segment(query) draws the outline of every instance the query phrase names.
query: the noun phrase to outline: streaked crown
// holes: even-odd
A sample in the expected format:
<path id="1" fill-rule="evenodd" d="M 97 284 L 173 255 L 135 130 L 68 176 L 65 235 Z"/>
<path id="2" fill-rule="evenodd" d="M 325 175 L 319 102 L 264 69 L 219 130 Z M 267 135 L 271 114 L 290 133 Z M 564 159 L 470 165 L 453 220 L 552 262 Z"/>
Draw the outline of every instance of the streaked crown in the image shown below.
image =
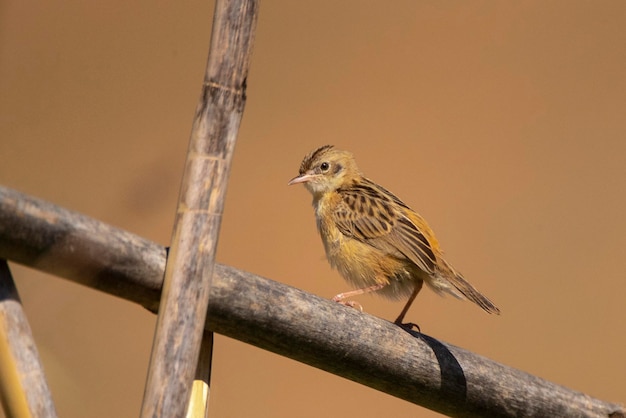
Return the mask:
<path id="1" fill-rule="evenodd" d="M 304 157 L 301 163 L 299 171 L 301 175 L 305 173 L 312 168 L 315 162 L 325 154 L 334 148 L 334 145 L 324 145 L 312 151 Z"/>
<path id="2" fill-rule="evenodd" d="M 303 183 L 309 191 L 314 194 L 323 193 L 335 190 L 348 185 L 361 176 L 353 156 L 350 152 L 335 149 L 333 145 L 324 145 L 307 154 L 302 161 L 299 171 L 299 176 L 293 179 L 289 184 Z"/>

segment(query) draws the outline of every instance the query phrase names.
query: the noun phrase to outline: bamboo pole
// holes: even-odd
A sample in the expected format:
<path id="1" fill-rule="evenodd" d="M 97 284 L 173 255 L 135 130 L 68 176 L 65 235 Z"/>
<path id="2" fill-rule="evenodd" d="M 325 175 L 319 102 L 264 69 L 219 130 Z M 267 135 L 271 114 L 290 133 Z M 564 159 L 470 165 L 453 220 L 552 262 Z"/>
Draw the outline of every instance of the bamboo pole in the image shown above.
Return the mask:
<path id="1" fill-rule="evenodd" d="M 0 397 L 5 415 L 9 417 L 48 417 L 53 418 L 57 415 L 29 325 L 7 263 L 4 259 L 0 259 Z"/>
<path id="2" fill-rule="evenodd" d="M 207 315 L 207 327 L 214 331 L 344 377 L 414 403 L 451 416 L 464 417 L 626 417 L 626 410 L 623 406 L 599 400 L 493 361 L 423 334 L 417 338 L 388 322 L 276 282 L 226 266 L 216 264 Z M 152 309 L 159 299 L 152 293 L 160 286 L 165 261 L 165 248 L 89 218 L 0 186 L 0 256 L 114 294 Z M 116 259 L 134 267 L 107 265 Z M 84 277 L 86 271 L 98 280 Z M 117 287 L 117 283 L 124 283 L 123 290 Z M 114 254 L 121 248 L 125 254 Z"/>
<path id="3" fill-rule="evenodd" d="M 245 90 L 258 9 L 257 0 L 216 0 L 211 42 L 201 97 L 195 114 L 168 259 L 141 414 L 142 418 L 183 416 L 189 402 L 193 379 L 198 362 L 202 340 L 211 345 L 212 338 L 202 338 L 208 303 L 216 249 L 231 160 L 245 103 Z M 209 357 L 213 346 L 205 346 L 203 350 Z"/>
<path id="4" fill-rule="evenodd" d="M 208 417 L 208 404 L 210 389 L 210 381 L 212 364 L 213 332 L 205 329 L 203 335 L 203 340 L 201 346 L 200 354 L 196 370 L 196 375 L 193 384 L 191 397 L 187 411 L 186 418 Z"/>

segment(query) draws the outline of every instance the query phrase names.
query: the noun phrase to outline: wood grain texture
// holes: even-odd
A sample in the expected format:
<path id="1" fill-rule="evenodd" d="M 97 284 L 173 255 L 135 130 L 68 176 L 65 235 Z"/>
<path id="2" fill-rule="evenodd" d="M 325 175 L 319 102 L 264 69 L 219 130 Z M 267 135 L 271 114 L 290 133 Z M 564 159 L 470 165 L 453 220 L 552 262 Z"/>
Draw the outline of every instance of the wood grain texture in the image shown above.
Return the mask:
<path id="1" fill-rule="evenodd" d="M 4 258 L 62 277 L 72 277 L 75 282 L 127 300 L 130 294 L 132 299 L 154 313 L 158 309 L 166 258 L 166 248 L 122 230 L 77 213 L 59 207 L 0 186 L 0 251 Z"/>
<path id="2" fill-rule="evenodd" d="M 255 0 L 218 0 L 215 5 L 211 44 L 200 100 L 195 113 L 166 269 L 155 335 L 141 413 L 141 417 L 169 417 L 184 416 L 187 407 L 199 357 L 208 303 L 215 256 L 231 160 L 244 107 L 246 82 L 257 18 L 258 5 Z M 204 347 L 209 355 L 212 347 Z M 213 340 L 207 337 L 207 343 Z"/>
<path id="3" fill-rule="evenodd" d="M 25 314 L 7 263 L 4 259 L 0 259 L 0 396 L 6 417 L 48 417 L 53 418 L 57 415 L 30 327 Z"/>
<path id="4" fill-rule="evenodd" d="M 626 411 L 622 406 L 599 400 L 501 364 L 424 334 L 419 338 L 384 320 L 357 311 L 279 283 L 230 267 L 216 264 L 207 315 L 207 327 L 214 331 L 344 377 L 414 403 L 451 416 L 464 417 L 557 417 L 626 417 Z M 159 302 L 154 290 L 159 288 L 165 263 L 165 249 L 153 243 L 86 217 L 5 188 L 0 188 L 0 256 L 55 274 L 153 308 Z M 119 242 L 125 242 L 122 260 L 135 265 L 135 269 L 120 269 L 105 265 L 99 257 L 86 257 L 106 248 L 106 242 L 111 242 L 111 248 L 119 247 Z M 68 237 L 82 248 L 78 253 L 62 240 L 56 242 L 48 237 Z M 52 252 L 60 262 L 44 262 Z M 87 273 L 94 275 L 98 281 L 83 276 Z M 125 283 L 122 290 L 114 284 L 118 282 Z M 115 260 L 114 255 L 106 255 L 105 260 Z M 106 235 L 100 236 L 91 231 L 99 231 Z"/>

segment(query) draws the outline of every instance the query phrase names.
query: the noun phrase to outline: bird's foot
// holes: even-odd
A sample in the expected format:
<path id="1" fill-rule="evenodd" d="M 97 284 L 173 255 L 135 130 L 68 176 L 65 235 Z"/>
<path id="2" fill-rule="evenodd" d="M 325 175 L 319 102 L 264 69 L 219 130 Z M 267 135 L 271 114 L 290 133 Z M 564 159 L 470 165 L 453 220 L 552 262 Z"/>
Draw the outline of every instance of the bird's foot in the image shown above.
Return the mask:
<path id="1" fill-rule="evenodd" d="M 405 330 L 409 332 L 415 330 L 419 334 L 421 334 L 421 329 L 418 324 L 410 322 L 406 323 L 401 322 L 401 320 L 396 320 L 393 324 L 397 325 Z"/>
<path id="2" fill-rule="evenodd" d="M 357 309 L 361 312 L 363 312 L 363 308 L 361 304 L 358 302 L 351 300 L 344 300 L 336 296 L 331 300 L 338 303 L 352 308 Z"/>

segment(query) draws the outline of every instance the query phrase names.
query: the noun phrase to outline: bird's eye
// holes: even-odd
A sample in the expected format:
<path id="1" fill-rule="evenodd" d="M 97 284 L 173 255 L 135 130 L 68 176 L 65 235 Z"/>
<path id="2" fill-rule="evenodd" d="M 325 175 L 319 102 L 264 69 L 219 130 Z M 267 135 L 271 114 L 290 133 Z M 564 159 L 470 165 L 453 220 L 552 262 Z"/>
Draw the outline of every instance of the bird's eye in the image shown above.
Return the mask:
<path id="1" fill-rule="evenodd" d="M 320 169 L 325 172 L 326 171 L 329 169 L 329 164 L 328 162 L 324 162 L 320 165 Z"/>

